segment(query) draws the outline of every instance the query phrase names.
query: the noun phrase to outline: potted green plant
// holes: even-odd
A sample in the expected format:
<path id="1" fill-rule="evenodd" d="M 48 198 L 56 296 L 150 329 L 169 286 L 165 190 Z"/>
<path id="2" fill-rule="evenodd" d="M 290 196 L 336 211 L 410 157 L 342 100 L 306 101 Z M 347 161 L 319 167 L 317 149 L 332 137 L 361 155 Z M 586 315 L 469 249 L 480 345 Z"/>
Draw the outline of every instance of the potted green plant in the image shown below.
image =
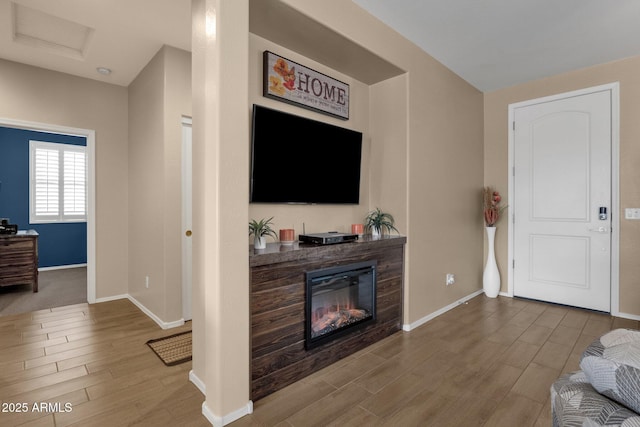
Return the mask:
<path id="1" fill-rule="evenodd" d="M 383 233 L 385 229 L 389 233 L 392 231 L 399 232 L 394 225 L 395 221 L 392 215 L 388 213 L 384 212 L 379 208 L 376 208 L 375 210 L 368 213 L 365 219 L 365 229 L 370 232 L 375 237 L 379 236 Z"/>
<path id="2" fill-rule="evenodd" d="M 249 223 L 249 236 L 254 235 L 254 249 L 266 249 L 266 236 L 271 236 L 277 239 L 277 236 L 274 230 L 271 228 L 273 217 L 267 219 L 262 219 L 258 221 L 252 219 Z"/>

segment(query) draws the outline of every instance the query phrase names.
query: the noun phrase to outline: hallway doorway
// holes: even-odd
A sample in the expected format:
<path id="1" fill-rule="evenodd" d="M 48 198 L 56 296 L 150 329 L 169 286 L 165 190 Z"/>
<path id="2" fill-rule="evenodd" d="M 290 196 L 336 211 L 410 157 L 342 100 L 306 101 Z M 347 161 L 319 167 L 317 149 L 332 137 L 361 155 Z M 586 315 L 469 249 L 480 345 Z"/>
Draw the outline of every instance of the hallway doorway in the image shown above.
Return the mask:
<path id="1" fill-rule="evenodd" d="M 65 135 L 77 136 L 86 138 L 87 170 L 86 172 L 87 190 L 87 209 L 86 232 L 86 271 L 86 302 L 92 303 L 96 303 L 96 229 L 95 206 L 96 195 L 95 178 L 95 130 L 76 128 L 51 124 L 17 120 L 5 118 L 0 118 L 0 126 L 8 128 Z"/>

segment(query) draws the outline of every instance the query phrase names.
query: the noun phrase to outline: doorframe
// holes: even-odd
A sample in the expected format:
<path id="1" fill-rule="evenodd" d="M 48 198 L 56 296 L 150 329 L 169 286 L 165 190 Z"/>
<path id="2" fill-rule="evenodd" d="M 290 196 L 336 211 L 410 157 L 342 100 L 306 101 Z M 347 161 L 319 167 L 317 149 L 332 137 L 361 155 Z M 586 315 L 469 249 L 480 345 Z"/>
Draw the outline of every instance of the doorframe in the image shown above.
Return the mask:
<path id="1" fill-rule="evenodd" d="M 515 162 L 515 137 L 514 128 L 515 112 L 517 108 L 525 107 L 547 102 L 599 92 L 610 91 L 611 95 L 611 132 L 612 136 L 611 155 L 611 215 L 612 225 L 611 248 L 611 281 L 610 300 L 611 315 L 619 317 L 619 243 L 620 231 L 619 156 L 620 140 L 619 136 L 620 130 L 620 106 L 619 81 L 606 84 L 529 100 L 510 104 L 508 108 L 508 196 L 509 200 L 515 200 L 514 166 Z M 508 219 L 508 288 L 506 296 L 514 297 L 514 232 L 513 228 L 514 222 L 513 214 L 510 209 Z"/>
<path id="2" fill-rule="evenodd" d="M 184 234 L 187 230 L 186 215 L 190 216 L 190 227 L 192 227 L 192 204 L 188 206 L 185 196 L 187 190 L 192 194 L 192 178 L 189 182 L 190 189 L 186 188 L 187 182 L 186 177 L 186 173 L 192 174 L 192 166 L 188 167 L 188 165 L 192 165 L 191 159 L 186 158 L 190 154 L 192 158 L 192 152 L 185 152 L 185 140 L 186 136 L 185 131 L 186 128 L 192 128 L 192 118 L 187 116 L 182 116 L 181 123 L 181 151 L 182 155 L 181 170 L 181 204 L 182 208 L 181 217 L 181 238 L 183 243 L 182 248 L 182 282 L 181 286 L 182 304 L 182 316 L 184 320 L 192 320 L 192 251 L 190 257 L 184 244 L 185 240 Z M 191 240 L 191 237 L 186 238 Z"/>
<path id="3" fill-rule="evenodd" d="M 87 299 L 88 303 L 92 304 L 96 302 L 96 232 L 95 209 L 95 130 L 86 129 L 35 122 L 4 118 L 0 117 L 0 126 L 19 129 L 86 137 L 87 162 L 87 203 Z"/>

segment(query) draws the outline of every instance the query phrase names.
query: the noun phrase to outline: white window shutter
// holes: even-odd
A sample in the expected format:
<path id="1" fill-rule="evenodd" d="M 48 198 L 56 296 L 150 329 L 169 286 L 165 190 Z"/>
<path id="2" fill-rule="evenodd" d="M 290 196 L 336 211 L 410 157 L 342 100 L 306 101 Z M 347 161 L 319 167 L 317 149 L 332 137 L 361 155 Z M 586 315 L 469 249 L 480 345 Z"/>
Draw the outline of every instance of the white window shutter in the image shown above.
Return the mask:
<path id="1" fill-rule="evenodd" d="M 63 182 L 64 187 L 63 191 L 64 197 L 64 216 L 82 216 L 86 215 L 86 156 L 84 152 L 72 151 L 64 151 L 64 169 Z"/>
<path id="2" fill-rule="evenodd" d="M 30 223 L 86 221 L 87 213 L 87 168 L 86 147 L 76 145 L 35 141 L 30 141 Z"/>
<path id="3" fill-rule="evenodd" d="M 59 152 L 56 150 L 52 150 L 41 148 L 36 148 L 35 151 L 35 215 L 40 216 L 59 215 Z"/>

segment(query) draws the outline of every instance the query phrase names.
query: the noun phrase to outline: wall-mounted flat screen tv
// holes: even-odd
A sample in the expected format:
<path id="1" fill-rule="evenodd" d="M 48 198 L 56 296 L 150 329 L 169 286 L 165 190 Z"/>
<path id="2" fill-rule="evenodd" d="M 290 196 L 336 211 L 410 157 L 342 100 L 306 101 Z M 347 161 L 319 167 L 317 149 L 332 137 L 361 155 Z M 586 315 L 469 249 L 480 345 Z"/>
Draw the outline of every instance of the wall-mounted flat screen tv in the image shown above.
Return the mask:
<path id="1" fill-rule="evenodd" d="M 362 140 L 363 133 L 257 105 L 253 105 L 251 150 L 250 203 L 359 204 Z"/>

